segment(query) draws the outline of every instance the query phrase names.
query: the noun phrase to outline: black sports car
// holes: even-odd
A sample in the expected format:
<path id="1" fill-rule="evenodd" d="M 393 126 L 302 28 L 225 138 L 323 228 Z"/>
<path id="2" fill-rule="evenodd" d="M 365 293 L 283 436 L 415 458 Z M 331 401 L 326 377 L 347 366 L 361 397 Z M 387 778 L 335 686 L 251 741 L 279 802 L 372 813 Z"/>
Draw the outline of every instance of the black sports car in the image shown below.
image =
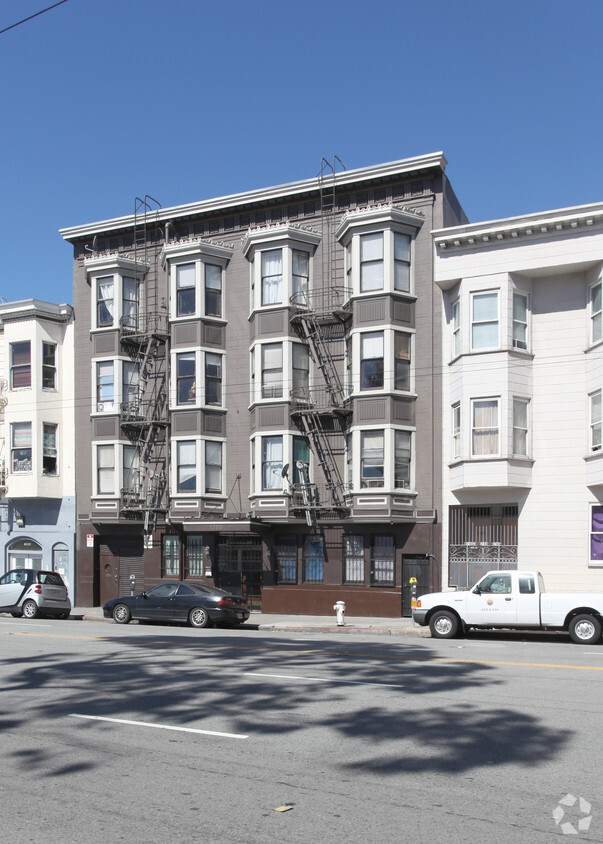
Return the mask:
<path id="1" fill-rule="evenodd" d="M 245 599 L 214 587 L 188 582 L 165 582 L 135 596 L 119 597 L 106 602 L 103 607 L 104 618 L 112 618 L 116 623 L 126 624 L 133 619 L 149 621 L 188 622 L 192 627 L 202 628 L 217 622 L 224 622 L 232 624 L 243 624 L 249 617 L 250 613 Z"/>

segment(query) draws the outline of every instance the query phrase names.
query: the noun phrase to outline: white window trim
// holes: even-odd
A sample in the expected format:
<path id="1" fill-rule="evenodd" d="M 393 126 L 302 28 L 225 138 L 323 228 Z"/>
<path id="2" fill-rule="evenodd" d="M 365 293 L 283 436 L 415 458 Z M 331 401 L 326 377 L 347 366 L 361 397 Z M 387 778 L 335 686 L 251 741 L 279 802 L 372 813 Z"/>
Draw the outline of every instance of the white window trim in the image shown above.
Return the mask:
<path id="1" fill-rule="evenodd" d="M 134 279 L 141 285 L 149 266 L 121 256 L 114 256 L 86 259 L 85 265 L 91 288 L 91 333 L 103 332 L 119 330 L 123 312 L 123 278 Z M 114 311 L 112 324 L 107 326 L 97 326 L 97 283 L 99 279 L 110 277 L 113 281 L 113 303 Z M 141 302 L 138 307 L 143 307 Z"/>
<path id="2" fill-rule="evenodd" d="M 587 307 L 589 320 L 588 327 L 588 345 L 591 346 L 597 345 L 603 341 L 603 280 L 600 277 L 588 285 L 588 298 Z M 598 286 L 600 289 L 600 296 L 602 304 L 602 309 L 593 313 L 592 306 L 592 290 Z M 601 336 L 596 339 L 595 340 L 593 331 L 594 319 L 597 315 L 601 324 Z"/>
<path id="3" fill-rule="evenodd" d="M 416 429 L 410 426 L 377 424 L 379 425 L 365 425 L 353 428 L 346 437 L 346 481 L 350 486 L 350 490 L 363 495 L 367 493 L 402 495 L 416 495 Z M 362 433 L 384 431 L 384 471 L 383 486 L 362 486 Z M 410 434 L 411 445 L 409 481 L 408 487 L 395 487 L 395 439 L 396 431 L 402 431 Z M 349 462 L 348 456 L 350 445 L 352 450 L 352 460 Z"/>
<path id="4" fill-rule="evenodd" d="M 119 415 L 124 398 L 123 363 L 133 363 L 129 357 L 119 356 L 106 356 L 101 357 L 93 357 L 91 363 L 91 416 Z M 102 403 L 97 400 L 97 364 L 113 362 L 113 380 L 114 390 L 113 407 L 100 409 L 99 405 Z"/>
<path id="5" fill-rule="evenodd" d="M 415 394 L 415 350 L 416 330 L 388 325 L 376 325 L 362 330 L 354 329 L 347 338 L 345 352 L 346 361 L 345 388 L 350 396 L 363 397 L 374 395 L 393 394 L 406 396 Z M 384 374 L 382 387 L 362 389 L 362 335 L 383 333 L 383 362 Z M 408 390 L 395 389 L 395 337 L 396 333 L 407 335 L 410 339 L 410 362 L 409 385 Z M 351 352 L 351 361 L 348 361 L 348 339 Z"/>
<path id="6" fill-rule="evenodd" d="M 226 270 L 234 249 L 198 238 L 193 238 L 164 246 L 161 255 L 162 265 L 168 264 L 170 291 L 170 320 L 175 322 L 188 321 L 201 318 L 221 323 L 225 322 L 227 318 L 226 307 L 227 299 L 225 295 L 226 275 Z M 195 311 L 191 314 L 177 316 L 177 265 L 195 264 Z M 205 309 L 205 264 L 221 267 L 221 316 L 206 314 Z"/>
<path id="7" fill-rule="evenodd" d="M 501 426 L 502 414 L 502 404 L 500 396 L 480 396 L 471 398 L 471 410 L 469 422 L 470 428 L 471 458 L 477 460 L 486 460 L 500 458 L 501 454 L 502 438 Z M 474 428 L 473 419 L 474 421 L 474 407 L 476 402 L 484 402 L 482 401 L 496 402 L 497 410 L 497 423 L 496 428 L 497 432 L 498 448 L 496 453 L 476 454 L 474 451 L 474 431 L 479 429 Z"/>
<path id="8" fill-rule="evenodd" d="M 170 382 L 170 409 L 175 411 L 182 410 L 203 408 L 214 409 L 225 409 L 225 387 L 226 355 L 224 350 L 204 346 L 198 347 L 183 346 L 171 349 L 170 356 L 171 377 Z M 195 354 L 195 402 L 178 404 L 177 383 L 177 357 L 182 354 Z M 207 353 L 221 357 L 221 389 L 220 404 L 206 404 L 205 366 Z"/>
<path id="9" fill-rule="evenodd" d="M 511 403 L 511 453 L 513 457 L 520 459 L 529 459 L 531 452 L 531 398 L 519 395 L 513 395 Z M 515 402 L 523 402 L 526 406 L 526 422 L 527 428 L 525 429 L 526 435 L 526 453 L 522 454 L 516 453 L 514 446 L 516 425 L 515 424 Z"/>
<path id="10" fill-rule="evenodd" d="M 516 351 L 523 351 L 525 352 L 530 350 L 530 342 L 531 338 L 530 325 L 531 303 L 530 296 L 527 292 L 520 290 L 513 290 L 511 298 L 511 346 Z M 516 345 L 516 341 L 514 336 L 514 332 L 516 321 L 514 313 L 515 296 L 524 298 L 526 301 L 526 316 L 525 329 L 526 333 L 525 350 L 522 346 Z"/>
<path id="11" fill-rule="evenodd" d="M 589 426 L 588 449 L 588 454 L 599 454 L 603 453 L 603 391 L 599 389 L 589 393 L 589 405 L 588 410 Z M 593 422 L 593 399 L 597 396 L 601 404 L 601 411 L 600 413 L 601 417 L 598 422 Z M 593 432 L 596 425 L 599 425 L 599 436 L 600 444 L 596 447 L 593 448 Z"/>
<path id="12" fill-rule="evenodd" d="M 471 292 L 470 297 L 470 341 L 471 351 L 477 354 L 501 349 L 501 293 L 500 289 L 488 289 L 486 290 L 476 290 Z M 476 296 L 496 295 L 497 299 L 497 313 L 496 320 L 474 320 L 474 300 Z M 475 347 L 473 343 L 473 329 L 476 324 L 485 324 L 485 322 L 491 324 L 496 322 L 497 328 L 497 340 L 496 344 L 491 346 Z"/>
<path id="13" fill-rule="evenodd" d="M 461 305 L 460 298 L 456 298 L 451 304 L 451 317 L 452 339 L 452 359 L 455 359 L 461 355 L 462 351 L 461 311 Z"/>
<path id="14" fill-rule="evenodd" d="M 251 406 L 258 404 L 267 404 L 290 401 L 293 383 L 293 345 L 308 345 L 292 338 L 283 338 L 277 337 L 255 342 L 250 348 L 250 392 Z M 282 380 L 283 388 L 281 397 L 262 397 L 262 346 L 282 344 Z M 309 362 L 308 383 L 310 392 L 312 388 L 312 361 L 310 356 Z"/>
<path id="15" fill-rule="evenodd" d="M 170 438 L 170 449 L 172 457 L 170 471 L 170 497 L 177 500 L 188 498 L 224 498 L 225 494 L 224 487 L 226 472 L 227 453 L 226 444 L 226 438 L 213 436 L 187 436 L 184 435 Z M 195 442 L 195 461 L 196 491 L 178 491 L 177 487 L 178 481 L 178 445 L 182 442 Z M 220 443 L 222 447 L 222 455 L 221 476 L 222 490 L 218 492 L 205 492 L 206 465 L 205 460 L 205 442 L 213 442 Z"/>
<path id="16" fill-rule="evenodd" d="M 451 405 L 451 416 L 452 452 L 451 457 L 452 461 L 457 461 L 462 459 L 462 417 L 461 402 L 457 401 Z M 458 424 L 457 426 L 456 419 L 457 414 L 458 416 Z"/>

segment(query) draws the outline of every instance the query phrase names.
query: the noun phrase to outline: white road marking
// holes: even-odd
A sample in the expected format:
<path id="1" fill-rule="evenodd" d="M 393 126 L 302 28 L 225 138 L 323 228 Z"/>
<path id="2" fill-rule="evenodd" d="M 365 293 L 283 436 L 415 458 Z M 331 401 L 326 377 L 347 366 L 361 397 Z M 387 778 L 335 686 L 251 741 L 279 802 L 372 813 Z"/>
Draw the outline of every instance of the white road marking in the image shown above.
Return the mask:
<path id="1" fill-rule="evenodd" d="M 67 717 L 79 718 L 83 719 L 104 721 L 121 724 L 148 727 L 167 730 L 184 732 L 236 739 L 247 739 L 249 735 L 235 734 L 183 727 L 158 724 L 146 722 L 90 715 L 78 714 L 71 714 Z"/>
<path id="2" fill-rule="evenodd" d="M 383 683 L 372 683 L 360 681 L 345 680 L 337 679 L 336 681 L 331 678 L 321 678 L 292 675 L 266 674 L 254 672 L 255 673 L 245 673 L 244 676 L 249 676 L 270 678 L 290 680 L 300 680 L 312 682 L 317 682 L 336 683 L 337 685 L 346 684 L 352 684 L 366 686 L 380 686 L 398 688 L 404 688 L 404 686 L 395 684 Z"/>

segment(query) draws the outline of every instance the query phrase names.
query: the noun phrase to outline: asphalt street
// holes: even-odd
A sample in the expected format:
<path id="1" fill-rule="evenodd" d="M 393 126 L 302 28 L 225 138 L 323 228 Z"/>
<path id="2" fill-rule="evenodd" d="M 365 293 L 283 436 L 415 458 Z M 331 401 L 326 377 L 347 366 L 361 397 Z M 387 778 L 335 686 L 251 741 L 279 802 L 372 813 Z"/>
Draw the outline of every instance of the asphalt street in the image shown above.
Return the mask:
<path id="1" fill-rule="evenodd" d="M 603 797 L 599 766 L 603 747 L 603 646 L 576 646 L 561 638 L 485 634 L 442 642 L 420 637 L 337 636 L 299 631 L 229 630 L 141 625 L 122 627 L 103 621 L 20 620 L 2 616 L 0 620 L 0 719 L 3 762 L 0 777 L 3 840 L 15 842 L 259 842 L 487 842 L 550 842 L 562 839 L 603 842 Z"/>

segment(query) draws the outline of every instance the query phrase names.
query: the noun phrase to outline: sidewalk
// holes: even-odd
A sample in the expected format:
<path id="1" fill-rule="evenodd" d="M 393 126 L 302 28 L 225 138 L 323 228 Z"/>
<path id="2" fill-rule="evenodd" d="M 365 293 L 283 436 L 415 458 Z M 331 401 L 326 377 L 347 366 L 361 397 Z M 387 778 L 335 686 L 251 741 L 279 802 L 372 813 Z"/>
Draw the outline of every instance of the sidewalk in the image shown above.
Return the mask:
<path id="1" fill-rule="evenodd" d="M 346 635 L 355 634 L 366 634 L 384 636 L 430 637 L 429 628 L 415 627 L 411 618 L 379 618 L 346 616 L 345 626 L 338 627 L 335 616 L 319 616 L 276 614 L 268 614 L 252 611 L 251 616 L 241 629 L 257 629 L 264 631 Z M 71 612 L 71 620 L 103 620 L 102 607 L 74 607 Z"/>

